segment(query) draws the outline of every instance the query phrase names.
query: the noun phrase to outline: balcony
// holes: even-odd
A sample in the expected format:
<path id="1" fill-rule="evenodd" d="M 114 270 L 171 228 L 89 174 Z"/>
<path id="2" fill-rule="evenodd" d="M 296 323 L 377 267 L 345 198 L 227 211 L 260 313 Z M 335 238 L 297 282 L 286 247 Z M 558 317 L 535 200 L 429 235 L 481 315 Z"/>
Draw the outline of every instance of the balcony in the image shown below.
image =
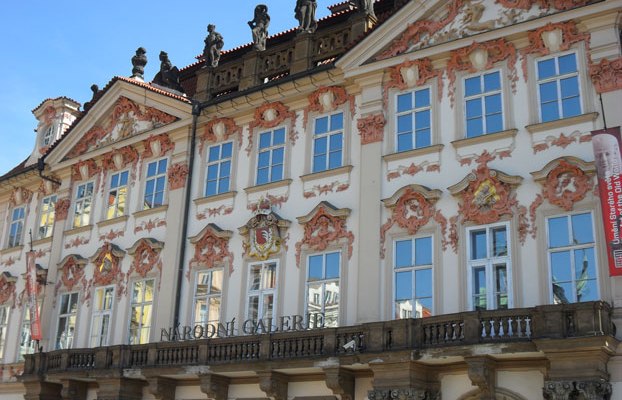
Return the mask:
<path id="1" fill-rule="evenodd" d="M 175 342 L 163 342 L 130 346 L 126 345 L 86 349 L 70 349 L 27 355 L 24 368 L 24 376 L 44 374 L 70 374 L 74 377 L 88 377 L 104 371 L 129 369 L 166 368 L 168 373 L 190 366 L 228 366 L 251 369 L 254 363 L 288 361 L 289 366 L 297 361 L 301 367 L 310 366 L 316 361 L 330 357 L 342 358 L 346 362 L 349 357 L 356 356 L 357 363 L 365 363 L 377 358 L 379 353 L 404 353 L 408 358 L 413 350 L 423 352 L 430 350 L 445 356 L 462 354 L 466 346 L 503 344 L 506 352 L 538 352 L 535 340 L 575 338 L 615 335 L 615 327 L 611 320 L 611 307 L 605 302 L 587 302 L 574 304 L 540 306 L 532 308 L 469 312 L 437 316 L 421 319 L 409 319 L 370 323 L 354 326 L 268 334 Z"/>

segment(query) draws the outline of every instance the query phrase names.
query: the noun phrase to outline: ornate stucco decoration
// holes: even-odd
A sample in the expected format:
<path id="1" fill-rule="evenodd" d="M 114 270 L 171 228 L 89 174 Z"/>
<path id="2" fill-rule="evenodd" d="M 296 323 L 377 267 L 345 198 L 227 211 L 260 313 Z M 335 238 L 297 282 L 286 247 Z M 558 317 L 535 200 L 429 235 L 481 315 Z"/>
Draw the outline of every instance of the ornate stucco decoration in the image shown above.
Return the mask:
<path id="1" fill-rule="evenodd" d="M 551 23 L 532 31 L 528 32 L 529 46 L 521 49 L 520 51 L 522 58 L 522 67 L 524 79 L 527 82 L 528 74 L 528 55 L 534 54 L 538 56 L 542 56 L 559 51 L 564 51 L 569 49 L 574 44 L 583 41 L 589 60 L 589 51 L 590 33 L 580 33 L 574 21 L 570 21 L 557 23 Z"/>
<path id="2" fill-rule="evenodd" d="M 144 140 L 143 143 L 145 150 L 143 151 L 142 158 L 146 159 L 151 158 L 155 158 L 163 156 L 174 150 L 175 145 L 169 138 L 168 134 L 164 133 L 159 135 L 151 136 Z"/>
<path id="3" fill-rule="evenodd" d="M 549 9 L 551 6 L 558 10 L 565 10 L 581 6 L 588 4 L 594 0 L 523 0 L 496 0 L 494 1 L 506 7 L 511 8 L 516 8 L 525 10 L 529 10 L 531 8 L 535 5 L 542 9 Z"/>
<path id="4" fill-rule="evenodd" d="M 460 182 L 448 188 L 452 195 L 461 197 L 462 201 L 459 205 L 459 215 L 463 222 L 470 221 L 480 224 L 487 224 L 499 221 L 502 216 L 507 215 L 512 216 L 518 204 L 513 188 L 521 183 L 523 177 L 517 176 L 510 176 L 496 170 L 488 168 L 487 163 L 481 163 L 478 168 L 470 173 Z"/>
<path id="5" fill-rule="evenodd" d="M 350 214 L 351 210 L 347 208 L 338 209 L 328 202 L 324 201 L 316 206 L 309 214 L 297 218 L 299 224 L 304 225 L 304 235 L 302 239 L 296 243 L 296 265 L 300 265 L 301 252 L 303 247 L 315 251 L 323 251 L 330 245 L 336 243 L 342 239 L 347 240 L 348 248 L 348 260 L 352 256 L 354 237 L 352 232 L 347 230 L 346 220 Z"/>
<path id="6" fill-rule="evenodd" d="M 384 128 L 386 123 L 386 119 L 382 113 L 381 113 L 359 118 L 357 121 L 357 127 L 359 134 L 361 138 L 361 144 L 364 145 L 377 142 L 382 142 L 384 135 Z"/>
<path id="7" fill-rule="evenodd" d="M 152 238 L 141 238 L 131 247 L 126 250 L 128 254 L 133 257 L 130 267 L 127 273 L 128 280 L 134 272 L 144 279 L 155 267 L 161 275 L 162 270 L 162 262 L 160 256 L 161 251 L 164 247 L 164 243 Z"/>
<path id="8" fill-rule="evenodd" d="M 593 189 L 594 183 L 592 178 L 595 173 L 595 167 L 592 163 L 588 163 L 571 156 L 557 159 L 550 162 L 541 170 L 536 172 L 532 172 L 535 181 L 542 185 L 542 196 L 552 204 L 558 206 L 566 211 L 571 211 L 576 203 L 584 199 L 588 193 Z"/>
<path id="9" fill-rule="evenodd" d="M 63 221 L 67 219 L 68 213 L 70 206 L 70 199 L 68 198 L 58 199 L 55 208 L 55 215 L 56 221 Z"/>
<path id="10" fill-rule="evenodd" d="M 31 201 L 33 193 L 29 190 L 25 188 L 21 187 L 15 187 L 12 192 L 9 203 L 11 207 L 26 205 Z"/>
<path id="11" fill-rule="evenodd" d="M 189 280 L 192 269 L 204 267 L 209 269 L 229 263 L 229 273 L 233 273 L 233 253 L 229 251 L 229 241 L 233 234 L 232 231 L 223 230 L 215 224 L 210 223 L 206 226 L 195 236 L 188 238 L 194 247 L 194 252 L 193 257 L 190 261 L 188 270 L 186 276 Z"/>
<path id="12" fill-rule="evenodd" d="M 6 271 L 0 274 L 0 304 L 3 305 L 9 304 L 13 308 L 15 304 L 16 292 L 16 287 L 17 277 L 12 276 L 10 273 Z"/>
<path id="13" fill-rule="evenodd" d="M 206 142 L 213 143 L 220 142 L 229 139 L 232 135 L 237 135 L 238 142 L 241 146 L 242 140 L 242 128 L 237 125 L 233 119 L 224 117 L 225 118 L 215 118 L 209 121 L 206 125 L 203 134 L 199 137 L 200 141 L 200 151 L 202 152 Z"/>
<path id="14" fill-rule="evenodd" d="M 94 266 L 92 284 L 96 286 L 104 286 L 112 284 L 116 284 L 117 292 L 117 297 L 120 297 L 123 292 L 123 283 L 125 279 L 125 275 L 122 271 L 121 266 L 121 261 L 125 254 L 125 251 L 121 250 L 118 246 L 108 242 L 101 246 L 98 250 L 89 260 Z"/>
<path id="15" fill-rule="evenodd" d="M 449 95 L 453 106 L 455 89 L 456 71 L 465 71 L 472 73 L 491 69 L 497 63 L 501 61 L 507 60 L 508 70 L 507 80 L 511 83 L 512 91 L 516 93 L 516 83 L 518 79 L 516 68 L 517 55 L 515 45 L 502 38 L 481 43 L 474 43 L 469 46 L 451 52 L 450 59 L 447 65 L 447 73 L 449 81 Z"/>
<path id="16" fill-rule="evenodd" d="M 173 191 L 174 190 L 182 188 L 186 186 L 186 179 L 189 172 L 189 166 L 184 162 L 180 162 L 171 165 L 168 169 L 168 176 L 169 190 Z"/>
<path id="17" fill-rule="evenodd" d="M 128 137 L 174 122 L 177 118 L 154 108 L 140 105 L 125 97 L 120 97 L 115 104 L 111 113 L 101 125 L 93 127 L 83 136 L 69 153 L 67 157 L 72 158 L 78 156 L 95 149 L 101 148 Z"/>
<path id="18" fill-rule="evenodd" d="M 591 64 L 589 68 L 589 73 L 597 93 L 604 93 L 622 89 L 622 57 L 616 58 L 618 59 L 610 60 L 604 58 L 597 64 Z"/>
<path id="19" fill-rule="evenodd" d="M 134 148 L 130 146 L 126 146 L 118 149 L 114 149 L 110 152 L 104 155 L 102 161 L 102 167 L 106 172 L 107 170 L 114 171 L 118 171 L 125 168 L 129 165 L 133 165 L 135 166 L 138 161 L 139 157 L 138 151 Z"/>
<path id="20" fill-rule="evenodd" d="M 383 98 L 386 110 L 388 102 L 389 91 L 394 88 L 400 90 L 404 90 L 423 85 L 433 78 L 437 78 L 438 101 L 442 100 L 443 82 L 442 78 L 443 70 L 435 70 L 432 65 L 432 61 L 428 58 L 423 58 L 416 60 L 408 60 L 396 66 L 389 68 L 389 80 L 383 84 Z"/>
<path id="21" fill-rule="evenodd" d="M 399 388 L 395 389 L 376 389 L 368 391 L 368 400 L 416 400 L 420 399 L 429 400 L 427 399 L 434 400 L 440 399 L 440 391 L 438 390 L 421 389 L 411 388 Z"/>
<path id="22" fill-rule="evenodd" d="M 67 256 L 58 264 L 60 272 L 60 278 L 55 287 L 55 293 L 57 293 L 60 287 L 64 287 L 67 291 L 71 291 L 79 285 L 83 288 L 87 288 L 87 283 L 85 277 L 85 267 L 88 262 L 88 260 L 78 255 L 72 254 Z"/>
<path id="23" fill-rule="evenodd" d="M 47 196 L 52 194 L 56 192 L 59 188 L 60 187 L 58 184 L 54 183 L 49 180 L 46 180 L 42 179 L 39 186 L 37 190 L 38 193 L 43 196 Z M 60 177 L 59 179 L 57 175 L 51 175 L 50 178 L 57 181 L 60 181 Z"/>
<path id="24" fill-rule="evenodd" d="M 272 212 L 270 201 L 266 199 L 261 200 L 254 216 L 243 227 L 239 228 L 239 233 L 246 237 L 244 244 L 244 252 L 246 256 L 255 258 L 261 260 L 266 260 L 273 254 L 280 252 L 282 243 L 283 234 L 282 230 L 289 227 L 290 222 L 280 218 L 276 213 Z"/>
<path id="25" fill-rule="evenodd" d="M 395 192 L 393 196 L 383 200 L 384 205 L 390 210 L 391 215 L 387 221 L 381 226 L 380 235 L 380 256 L 384 259 L 386 250 L 385 245 L 387 232 L 396 224 L 403 230 L 407 231 L 409 235 L 414 235 L 424 226 L 428 224 L 432 219 L 440 225 L 443 237 L 443 248 L 445 249 L 447 245 L 445 238 L 447 227 L 447 221 L 440 211 L 435 209 L 435 204 L 441 196 L 442 192 L 439 190 L 431 190 L 424 186 L 412 184 L 404 187 Z"/>
<path id="26" fill-rule="evenodd" d="M 78 181 L 85 181 L 90 179 L 100 172 L 100 168 L 98 167 L 96 162 L 92 159 L 88 159 L 86 160 L 81 160 L 72 166 L 71 180 L 75 182 Z"/>
<path id="27" fill-rule="evenodd" d="M 328 86 L 319 88 L 308 96 L 309 105 L 304 110 L 303 126 L 307 126 L 308 116 L 310 112 L 327 113 L 335 110 L 340 106 L 348 102 L 350 107 L 350 115 L 355 115 L 355 103 L 354 96 L 348 94 L 345 88 L 338 86 Z"/>
<path id="28" fill-rule="evenodd" d="M 288 129 L 288 136 L 292 145 L 294 145 L 298 137 L 295 127 L 296 113 L 292 111 L 285 105 L 281 102 L 277 101 L 278 102 L 266 103 L 255 109 L 253 121 L 249 124 L 249 143 L 246 149 L 247 154 L 250 154 L 253 148 L 253 137 L 255 128 L 270 129 L 282 124 L 287 119 L 291 120 Z"/>

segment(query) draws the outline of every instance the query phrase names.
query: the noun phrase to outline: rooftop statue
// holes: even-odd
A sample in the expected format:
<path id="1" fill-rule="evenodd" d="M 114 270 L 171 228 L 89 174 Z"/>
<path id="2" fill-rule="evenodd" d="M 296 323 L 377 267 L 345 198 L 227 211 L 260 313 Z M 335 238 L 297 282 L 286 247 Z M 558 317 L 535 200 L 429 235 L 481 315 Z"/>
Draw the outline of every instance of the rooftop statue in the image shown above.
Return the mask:
<path id="1" fill-rule="evenodd" d="M 317 29 L 317 22 L 315 18 L 315 14 L 317 6 L 317 0 L 297 0 L 295 10 L 295 16 L 299 23 L 299 24 L 298 31 L 312 33 Z"/>
<path id="2" fill-rule="evenodd" d="M 203 54 L 206 65 L 213 67 L 217 67 L 220 59 L 221 50 L 224 46 L 224 42 L 223 38 L 221 34 L 215 31 L 215 25 L 209 24 L 207 28 L 208 34 L 204 40 L 205 44 Z"/>
<path id="3" fill-rule="evenodd" d="M 252 32 L 254 47 L 256 50 L 263 51 L 266 49 L 266 41 L 268 34 L 268 27 L 270 22 L 270 18 L 268 14 L 268 9 L 266 5 L 260 4 L 255 7 L 254 15 L 254 19 L 248 22 Z"/>
<path id="4" fill-rule="evenodd" d="M 95 103 L 96 97 L 100 92 L 99 88 L 97 84 L 93 84 L 90 88 L 92 92 L 92 96 L 91 100 L 85 103 L 83 108 L 86 111 L 91 108 L 94 103 Z"/>
<path id="5" fill-rule="evenodd" d="M 133 64 L 132 74 L 131 78 L 140 80 L 144 80 L 144 68 L 147 63 L 146 51 L 143 47 L 139 47 L 136 51 L 136 54 L 131 58 L 132 66 Z"/>
<path id="6" fill-rule="evenodd" d="M 167 53 L 161 50 L 159 58 L 161 62 L 160 70 L 155 76 L 152 83 L 168 88 L 172 89 L 179 92 L 184 93 L 184 89 L 179 82 L 179 71 L 177 67 L 173 66 L 168 57 Z"/>
<path id="7" fill-rule="evenodd" d="M 359 11 L 364 13 L 368 16 L 374 17 L 375 19 L 374 4 L 374 0 L 357 0 L 353 1 L 349 1 L 355 4 Z"/>

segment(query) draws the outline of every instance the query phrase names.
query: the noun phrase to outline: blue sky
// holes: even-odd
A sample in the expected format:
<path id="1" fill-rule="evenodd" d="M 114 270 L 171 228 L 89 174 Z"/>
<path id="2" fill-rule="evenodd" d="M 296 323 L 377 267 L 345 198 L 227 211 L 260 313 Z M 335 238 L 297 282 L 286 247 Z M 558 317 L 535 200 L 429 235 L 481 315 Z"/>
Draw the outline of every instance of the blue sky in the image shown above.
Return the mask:
<path id="1" fill-rule="evenodd" d="M 145 78 L 151 80 L 159 68 L 158 54 L 162 50 L 167 51 L 173 64 L 180 68 L 195 62 L 194 57 L 201 53 L 208 23 L 214 23 L 225 39 L 225 50 L 250 42 L 251 34 L 247 22 L 252 19 L 254 7 L 260 3 L 268 5 L 271 20 L 270 35 L 298 26 L 294 16 L 295 0 L 210 0 L 152 1 L 138 0 L 130 1 L 108 0 L 100 2 L 71 0 L 39 1 L 7 1 L 0 15 L 0 52 L 3 60 L 0 65 L 0 175 L 4 174 L 27 157 L 33 149 L 37 122 L 31 112 L 45 99 L 66 96 L 83 104 L 91 98 L 90 86 L 95 82 L 101 88 L 114 76 L 130 76 L 132 67 L 130 60 L 139 45 L 147 49 L 148 63 L 145 69 Z M 318 0 L 317 18 L 329 15 L 328 5 L 335 4 L 339 0 Z"/>

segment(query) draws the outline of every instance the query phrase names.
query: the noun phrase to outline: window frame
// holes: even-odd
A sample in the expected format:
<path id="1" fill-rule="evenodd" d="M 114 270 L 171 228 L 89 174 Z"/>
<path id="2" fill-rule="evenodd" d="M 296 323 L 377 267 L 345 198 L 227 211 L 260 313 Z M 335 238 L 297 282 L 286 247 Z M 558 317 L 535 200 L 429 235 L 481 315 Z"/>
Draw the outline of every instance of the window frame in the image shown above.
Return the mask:
<path id="1" fill-rule="evenodd" d="M 232 192 L 233 176 L 234 171 L 233 164 L 235 149 L 235 144 L 233 140 L 227 140 L 225 141 L 211 144 L 207 146 L 205 157 L 205 175 L 203 191 L 203 197 L 210 197 L 222 194 Z M 210 155 L 211 149 L 218 146 L 219 148 L 219 159 L 210 162 Z M 217 167 L 217 177 L 214 181 L 209 179 L 209 171 L 210 167 L 216 165 Z M 227 158 L 222 158 L 223 150 L 223 146 L 229 144 L 231 147 L 231 155 Z M 222 164 L 228 162 L 229 162 L 229 169 L 227 177 L 221 176 L 222 168 Z M 216 181 L 216 192 L 210 194 L 208 191 L 209 183 Z M 221 180 L 228 179 L 228 184 L 226 190 L 220 191 Z"/>
<path id="2" fill-rule="evenodd" d="M 77 185 L 74 197 L 73 217 L 71 223 L 73 228 L 77 228 L 87 226 L 91 223 L 91 217 L 93 212 L 94 206 L 96 188 L 95 181 L 91 180 Z M 90 202 L 89 205 L 89 209 L 88 213 L 82 212 L 79 217 L 80 219 L 80 223 L 76 225 L 76 220 L 79 206 L 87 202 L 87 198 Z M 90 196 L 79 197 L 80 188 L 83 187 L 87 188 L 91 184 L 91 192 Z"/>
<path id="3" fill-rule="evenodd" d="M 496 67 L 487 70 L 465 75 L 462 78 L 462 100 L 462 122 L 464 125 L 464 134 L 463 138 L 468 139 L 479 137 L 501 132 L 507 129 L 506 106 L 506 92 L 504 82 L 504 68 L 500 67 Z M 499 95 L 501 103 L 501 129 L 493 132 L 486 131 L 486 113 L 485 98 L 488 96 L 498 95 Z M 483 87 L 483 79 L 485 75 L 489 75 L 496 72 L 499 76 L 499 89 L 494 91 L 487 92 L 483 92 L 477 95 L 467 96 L 466 91 L 466 81 L 476 77 L 480 77 L 480 87 Z M 469 136 L 468 129 L 467 106 L 467 101 L 480 98 L 482 106 L 482 113 L 481 117 L 482 121 L 482 133 L 478 135 Z"/>
<path id="4" fill-rule="evenodd" d="M 586 107 L 582 84 L 583 79 L 581 57 L 578 56 L 583 53 L 578 49 L 574 48 L 566 51 L 557 52 L 553 54 L 549 54 L 535 59 L 533 64 L 535 80 L 535 88 L 537 99 L 537 119 L 538 123 L 553 122 L 581 115 L 586 112 Z M 550 120 L 544 121 L 543 117 L 540 90 L 541 81 L 539 75 L 539 70 L 538 66 L 539 62 L 551 59 L 555 59 L 556 73 L 559 69 L 559 58 L 569 54 L 574 54 L 577 70 L 574 74 L 557 75 L 542 80 L 543 83 L 557 81 L 556 89 L 558 118 Z M 564 116 L 561 95 L 561 86 L 559 82 L 563 78 L 567 78 L 571 76 L 577 76 L 578 103 L 580 108 L 578 113 L 574 115 Z"/>
<path id="5" fill-rule="evenodd" d="M 304 316 L 311 312 L 309 309 L 309 292 L 311 284 L 321 284 L 321 292 L 318 299 L 321 304 L 319 313 L 324 314 L 324 326 L 328 328 L 332 328 L 341 326 L 342 316 L 342 288 L 343 254 L 342 250 L 340 249 L 327 250 L 323 252 L 307 254 L 306 259 L 305 287 L 304 310 Z M 326 289 L 327 284 L 336 281 L 338 290 L 337 295 L 337 309 L 336 324 L 331 325 L 325 313 L 327 300 Z M 322 278 L 311 281 L 309 276 L 310 272 L 310 258 L 319 256 L 322 256 Z M 338 254 L 338 278 L 327 278 L 326 275 L 327 261 L 326 263 L 327 256 L 333 254 Z"/>
<path id="6" fill-rule="evenodd" d="M 52 194 L 42 198 L 41 202 L 38 222 L 37 235 L 38 239 L 44 239 L 52 236 L 53 233 L 54 223 L 56 219 L 55 216 L 55 209 L 58 198 L 57 194 Z M 45 227 L 46 234 L 42 234 L 41 229 Z M 48 205 L 46 207 L 46 200 L 50 200 Z"/>
<path id="7" fill-rule="evenodd" d="M 156 283 L 156 279 L 147 277 L 148 278 L 135 280 L 131 284 L 131 290 L 129 302 L 128 325 L 127 333 L 128 337 L 127 343 L 131 345 L 143 344 L 150 343 L 154 317 L 156 301 L 156 294 L 157 290 Z M 132 343 L 132 320 L 133 310 L 135 305 L 139 305 L 141 310 L 140 317 L 144 317 L 144 309 L 146 305 L 151 305 L 149 325 L 147 327 L 147 341 L 143 343 L 142 341 L 142 330 L 146 328 L 141 321 L 138 325 L 137 332 L 141 332 L 138 337 L 140 342 Z M 152 281 L 152 296 L 150 301 L 134 302 L 134 288 L 136 284 L 142 284 L 147 282 Z M 143 289 L 143 293 L 147 292 Z M 144 294 L 143 295 L 144 300 Z"/>
<path id="8" fill-rule="evenodd" d="M 286 179 L 288 170 L 286 167 L 288 164 L 288 128 L 283 125 L 279 125 L 272 128 L 259 130 L 256 134 L 257 141 L 256 152 L 256 159 L 254 165 L 254 178 L 253 185 L 258 186 L 282 181 Z M 274 179 L 272 175 L 272 171 L 275 165 L 279 165 L 273 163 L 273 151 L 283 148 L 283 154 L 281 176 L 279 179 Z M 261 136 L 269 132 L 271 136 L 270 146 L 261 149 Z M 274 133 L 279 130 L 283 130 L 283 143 L 279 143 L 278 145 L 274 145 Z M 267 166 L 260 168 L 260 162 L 261 154 L 265 153 L 269 151 L 269 160 Z M 268 169 L 268 180 L 265 182 L 259 182 L 260 174 L 260 169 Z"/>
<path id="9" fill-rule="evenodd" d="M 257 316 L 257 321 L 264 318 L 265 311 L 264 308 L 263 296 L 272 294 L 272 312 L 271 317 L 274 321 L 279 315 L 278 296 L 280 273 L 280 260 L 276 259 L 267 259 L 269 260 L 255 261 L 248 264 L 247 283 L 247 287 L 245 299 L 245 320 L 251 320 L 250 297 L 258 297 Z M 264 288 L 261 287 L 264 276 L 264 270 L 271 264 L 275 265 L 275 272 L 273 280 L 275 286 Z M 258 289 L 251 289 L 253 285 L 252 276 L 253 266 L 261 265 L 261 271 Z M 269 316 L 265 318 L 270 318 Z"/>
<path id="10" fill-rule="evenodd" d="M 80 297 L 78 292 L 69 292 L 65 293 L 62 293 L 59 298 L 57 319 L 56 320 L 56 328 L 54 338 L 54 350 L 66 349 L 70 349 L 74 347 L 74 342 L 78 337 L 76 334 L 79 309 L 80 309 L 79 302 Z M 75 295 L 75 312 L 63 312 L 63 300 L 65 297 L 69 297 L 68 306 L 72 306 L 71 305 Z M 67 324 L 65 326 L 70 333 L 72 327 L 74 331 L 70 334 L 67 334 L 64 339 L 62 337 L 65 330 L 61 333 L 60 330 L 61 326 L 61 320 L 67 320 Z M 74 320 L 73 325 L 71 321 L 72 316 Z M 67 310 L 71 311 L 71 307 Z"/>
<path id="11" fill-rule="evenodd" d="M 45 126 L 42 133 L 41 140 L 42 146 L 48 146 L 52 144 L 54 142 L 55 138 L 55 133 L 54 124 L 50 124 L 46 126 Z"/>
<path id="12" fill-rule="evenodd" d="M 310 138 L 311 142 L 310 146 L 311 150 L 310 163 L 310 172 L 311 174 L 324 172 L 340 168 L 345 165 L 346 155 L 346 136 L 345 132 L 346 126 L 346 114 L 344 110 L 340 109 L 336 109 L 329 112 L 318 114 L 312 117 L 311 130 L 312 134 Z M 330 159 L 331 151 L 330 147 L 331 137 L 341 134 L 340 149 L 339 147 L 340 156 L 339 165 L 334 167 L 330 167 Z M 316 169 L 315 158 L 316 160 L 316 144 L 317 140 L 323 138 L 327 138 L 325 157 L 326 157 L 325 162 L 321 169 Z M 324 118 L 327 118 L 328 130 L 320 134 L 316 133 L 317 125 L 317 121 Z M 332 129 L 332 117 L 337 115 L 341 113 L 341 129 Z"/>
<path id="13" fill-rule="evenodd" d="M 141 199 L 142 205 L 141 210 L 147 210 L 161 207 L 167 203 L 168 170 L 170 166 L 168 157 L 162 157 L 157 159 L 152 160 L 145 163 L 145 178 L 143 188 L 143 194 Z M 161 203 L 155 205 L 155 199 L 158 194 L 157 187 L 158 179 L 163 178 L 162 195 Z M 156 164 L 156 168 L 155 175 L 149 176 L 148 173 L 151 164 Z M 148 193 L 147 190 L 148 185 L 152 180 L 154 183 L 153 192 Z M 158 173 L 160 165 L 163 161 L 166 163 L 164 172 Z M 151 199 L 151 204 L 147 204 L 147 197 L 149 193 Z"/>
<path id="14" fill-rule="evenodd" d="M 432 83 L 428 83 L 421 86 L 412 87 L 407 90 L 396 92 L 393 97 L 394 105 L 393 109 L 394 113 L 393 122 L 394 125 L 393 130 L 394 133 L 393 138 L 394 143 L 392 149 L 394 153 L 399 153 L 426 148 L 435 145 L 434 134 L 435 116 L 434 109 L 435 95 Z M 429 145 L 423 146 L 417 146 L 416 136 L 417 130 L 415 120 L 415 113 L 425 111 L 429 111 Z M 411 126 L 413 128 L 410 133 L 413 145 L 411 148 L 399 150 L 399 139 L 400 135 L 398 117 L 411 114 Z M 416 108 L 415 103 L 415 93 L 425 90 L 428 90 L 429 103 L 427 106 Z M 398 112 L 399 102 L 399 97 L 410 93 L 413 107 L 407 111 Z"/>
<path id="15" fill-rule="evenodd" d="M 126 216 L 128 215 L 129 199 L 130 177 L 131 175 L 128 169 L 124 170 L 116 171 L 110 175 L 108 182 L 108 186 L 106 206 L 104 210 L 104 220 L 109 220 Z M 113 188 L 112 183 L 114 177 L 118 175 L 119 183 L 123 174 L 126 174 L 126 183 L 123 185 L 119 184 Z M 123 212 L 119 212 L 120 196 L 118 191 L 125 188 L 125 193 L 123 202 L 124 206 Z M 110 204 L 111 193 L 114 189 L 117 193 L 114 198 L 113 204 Z M 113 210 L 113 214 L 111 217 L 110 215 L 111 208 Z"/>
<path id="16" fill-rule="evenodd" d="M 17 362 L 24 362 L 24 355 L 29 354 L 33 354 L 36 350 L 36 341 L 31 339 L 31 324 L 30 307 L 24 307 L 21 322 L 20 329 L 19 344 L 16 359 Z M 41 309 L 42 301 L 37 299 L 37 306 L 40 315 Z M 25 348 L 24 345 L 27 341 L 29 347 Z M 24 348 L 28 351 L 23 352 Z"/>
<path id="17" fill-rule="evenodd" d="M 469 311 L 476 311 L 474 301 L 474 277 L 473 279 L 474 268 L 484 266 L 485 270 L 486 288 L 486 310 L 500 310 L 496 298 L 495 272 L 494 267 L 500 263 L 505 261 L 506 275 L 506 280 L 507 310 L 514 307 L 513 279 L 512 256 L 512 234 L 510 221 L 502 221 L 494 223 L 466 227 L 466 246 L 467 282 L 467 302 Z M 478 231 L 485 230 L 486 234 L 486 258 L 476 259 L 471 259 L 472 247 L 471 232 Z M 507 253 L 505 256 L 490 256 L 493 240 L 492 231 L 500 227 L 504 227 L 506 234 L 505 238 Z"/>
<path id="18" fill-rule="evenodd" d="M 26 205 L 14 206 L 16 207 L 11 208 L 10 215 L 10 220 L 8 225 L 7 246 L 9 248 L 17 247 L 23 245 L 24 230 L 26 221 Z M 16 212 L 19 213 L 16 219 Z M 16 232 L 13 232 L 15 226 Z"/>
<path id="19" fill-rule="evenodd" d="M 435 316 L 435 297 L 436 293 L 435 286 L 435 242 L 433 233 L 429 233 L 412 236 L 394 237 L 392 243 L 392 267 L 391 271 L 392 287 L 391 310 L 392 319 L 415 318 L 425 318 L 414 316 L 406 317 L 396 316 L 397 290 L 397 273 L 403 271 L 412 271 L 412 288 L 410 300 L 414 303 L 417 298 L 424 298 L 416 296 L 416 271 L 430 270 L 430 275 L 432 280 L 431 285 L 431 294 L 430 298 L 432 303 L 431 316 Z M 431 264 L 416 265 L 415 258 L 416 258 L 415 243 L 418 239 L 431 239 L 430 248 Z M 411 251 L 412 261 L 410 266 L 397 267 L 397 242 L 411 241 Z"/>
<path id="20" fill-rule="evenodd" d="M 95 287 L 93 295 L 93 305 L 92 309 L 89 339 L 89 347 L 93 348 L 98 347 L 107 346 L 111 344 L 111 339 L 113 330 L 115 299 L 116 289 L 114 285 Z M 95 324 L 95 319 L 101 317 L 100 322 L 107 316 L 108 318 L 107 332 L 102 335 L 101 328 L 102 325 L 99 325 L 99 333 L 95 332 L 96 325 Z M 104 305 L 103 308 L 98 308 L 97 301 L 98 303 L 98 291 L 104 291 L 103 301 Z M 110 308 L 105 308 L 106 300 L 106 291 L 111 290 L 110 304 Z M 95 344 L 94 340 L 98 340 Z"/>
<path id="21" fill-rule="evenodd" d="M 5 350 L 7 344 L 6 339 L 7 341 L 8 330 L 10 319 L 11 309 L 10 305 L 2 304 L 0 307 L 0 360 L 4 361 L 6 358 Z"/>
<path id="22" fill-rule="evenodd" d="M 223 298 L 225 279 L 224 268 L 214 268 L 212 269 L 204 269 L 196 271 L 194 277 L 193 292 L 192 325 L 218 324 L 221 320 L 223 313 Z M 200 280 L 198 277 L 202 274 L 209 274 L 209 279 L 207 294 L 199 296 L 197 293 Z M 208 318 L 207 320 L 203 320 L 197 317 L 197 308 L 199 300 L 205 300 L 205 304 L 207 305 L 207 313 Z M 210 311 L 210 299 L 218 298 L 220 302 L 218 308 L 218 313 L 217 318 L 211 318 Z M 221 274 L 221 287 L 219 293 L 213 291 L 213 281 L 215 272 Z"/>

